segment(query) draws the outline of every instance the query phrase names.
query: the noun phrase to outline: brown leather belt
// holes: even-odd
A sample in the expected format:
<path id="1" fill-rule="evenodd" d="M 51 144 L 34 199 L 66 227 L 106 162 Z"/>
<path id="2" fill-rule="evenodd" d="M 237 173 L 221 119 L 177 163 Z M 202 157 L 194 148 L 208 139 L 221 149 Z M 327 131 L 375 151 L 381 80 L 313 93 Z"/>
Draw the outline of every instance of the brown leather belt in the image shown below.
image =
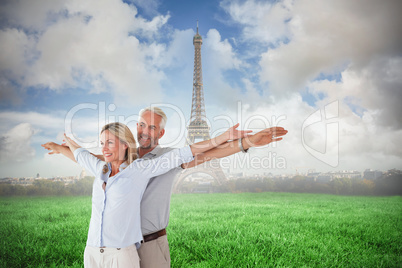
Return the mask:
<path id="1" fill-rule="evenodd" d="M 144 243 L 147 242 L 154 240 L 162 236 L 166 235 L 166 229 L 163 229 L 159 231 L 151 234 L 146 235 L 143 237 L 143 241 Z"/>

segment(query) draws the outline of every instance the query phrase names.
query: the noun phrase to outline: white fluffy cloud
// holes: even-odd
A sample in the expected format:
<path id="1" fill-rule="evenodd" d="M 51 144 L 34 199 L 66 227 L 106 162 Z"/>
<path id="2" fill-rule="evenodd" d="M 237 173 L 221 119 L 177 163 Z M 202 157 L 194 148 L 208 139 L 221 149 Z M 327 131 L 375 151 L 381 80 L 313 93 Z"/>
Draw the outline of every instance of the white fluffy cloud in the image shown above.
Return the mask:
<path id="1" fill-rule="evenodd" d="M 402 96 L 402 82 L 400 74 L 402 70 L 402 37 L 399 33 L 402 23 L 402 19 L 398 11 L 402 6 L 401 1 L 317 1 L 313 0 L 266 2 L 252 1 L 224 1 L 222 6 L 230 15 L 233 21 L 241 25 L 244 42 L 258 42 L 266 50 L 260 55 L 260 68 L 259 77 L 263 90 L 258 94 L 240 94 L 236 89 L 232 96 L 241 100 L 248 116 L 259 114 L 284 114 L 288 118 L 283 122 L 290 132 L 282 148 L 282 152 L 286 151 L 289 167 L 302 166 L 330 168 L 311 156 L 302 145 L 302 123 L 316 110 L 322 108 L 334 101 L 338 102 L 339 114 L 336 120 L 339 124 L 339 162 L 338 169 L 393 168 L 400 168 L 402 152 L 397 145 L 401 143 L 402 109 L 399 103 Z M 306 146 L 312 146 L 318 150 L 326 143 L 318 133 L 310 128 L 305 131 Z M 315 105 L 310 106 L 302 100 L 301 95 L 306 93 L 316 98 Z M 244 83 L 253 90 L 253 83 Z"/>
<path id="2" fill-rule="evenodd" d="M 35 154 L 35 150 L 31 146 L 31 141 L 34 131 L 31 125 L 27 123 L 23 123 L 14 127 L 4 134 L 0 136 L 0 143 L 1 147 L 0 160 L 3 162 L 23 162 L 23 161 L 33 157 Z"/>
<path id="3" fill-rule="evenodd" d="M 361 116 L 362 121 L 365 116 L 369 116 L 371 120 L 370 124 L 381 127 L 389 128 L 391 130 L 397 130 L 402 128 L 402 108 L 398 102 L 402 97 L 402 80 L 400 74 L 402 71 L 402 58 L 386 58 L 382 57 L 373 60 L 363 67 L 357 68 L 351 65 L 341 73 L 341 82 L 324 80 L 311 82 L 307 84 L 310 92 L 316 95 L 324 92 L 326 97 L 318 103 L 326 102 L 330 100 L 340 100 L 349 106 L 346 109 Z"/>
<path id="4" fill-rule="evenodd" d="M 400 1 L 389 1 L 382 3 L 375 1 L 333 1 L 327 2 L 306 0 L 295 2 L 290 11 L 291 17 L 290 22 L 285 22 L 289 31 L 289 42 L 280 45 L 274 49 L 269 49 L 261 56 L 261 78 L 265 81 L 270 81 L 271 89 L 276 93 L 300 90 L 309 81 L 321 74 L 331 74 L 338 72 L 344 65 L 351 65 L 355 68 L 363 68 L 377 57 L 396 57 L 400 55 L 402 44 L 402 37 L 397 33 L 402 25 L 402 20 L 396 11 L 402 7 Z"/>
<path id="5" fill-rule="evenodd" d="M 217 29 L 211 29 L 203 39 L 202 52 L 202 62 L 203 72 L 204 88 L 205 92 L 209 92 L 206 96 L 206 105 L 223 105 L 227 108 L 236 108 L 240 95 L 240 88 L 235 85 L 234 81 L 224 75 L 228 71 L 232 71 L 241 72 L 241 68 L 245 66 L 248 63 L 242 61 L 240 57 L 227 39 L 223 39 Z"/>
<path id="6" fill-rule="evenodd" d="M 385 2 L 371 1 L 317 1 L 313 0 L 291 1 L 282 1 L 271 3 L 251 0 L 242 2 L 236 1 L 224 1 L 222 5 L 231 16 L 232 20 L 240 24 L 243 28 L 243 38 L 248 41 L 261 42 L 266 44 L 266 51 L 261 56 L 261 81 L 266 81 L 270 83 L 270 89 L 278 94 L 300 90 L 309 81 L 321 74 L 333 74 L 338 72 L 348 65 L 352 65 L 356 68 L 363 68 L 377 57 L 396 57 L 400 56 L 402 44 L 402 37 L 398 32 L 402 25 L 402 19 L 399 15 L 399 11 L 402 6 L 401 1 L 389 1 Z M 267 48 L 270 44 L 275 46 Z"/>
<path id="7" fill-rule="evenodd" d="M 0 32 L 0 46 L 5 48 L 0 55 L 3 86 L 10 79 L 22 89 L 30 87 L 45 88 L 60 91 L 66 88 L 84 87 L 89 88 L 91 92 L 111 92 L 113 96 L 126 96 L 118 100 L 134 103 L 144 103 L 152 96 L 160 96 L 161 90 L 160 81 L 165 78 L 163 73 L 153 63 L 155 48 L 164 50 L 164 46 L 155 42 L 160 29 L 167 21 L 170 15 L 158 15 L 149 21 L 138 16 L 136 8 L 120 1 L 67 1 L 53 2 L 45 1 L 41 4 L 31 4 L 31 1 L 9 1 L 4 7 L 3 15 L 9 26 L 3 28 Z M 36 13 L 29 10 L 30 6 L 35 6 Z M 8 90 L 4 97 L 10 96 L 12 90 Z"/>
<path id="8" fill-rule="evenodd" d="M 50 141 L 61 142 L 63 137 L 59 134 L 66 133 L 74 138 L 79 142 L 86 147 L 93 146 L 97 146 L 97 141 L 98 131 L 106 122 L 107 118 L 103 118 L 97 117 L 99 111 L 96 111 L 89 116 L 83 116 L 79 111 L 66 116 L 65 112 L 55 111 L 53 114 L 48 114 L 33 112 L 0 112 L 0 122 L 2 122 L 0 129 L 0 135 L 3 137 L 11 137 L 11 141 L 13 139 L 10 133 L 13 131 L 21 130 L 21 133 L 25 133 L 23 137 L 29 138 L 29 142 L 40 144 Z M 9 147 L 18 144 L 16 143 L 10 143 Z M 32 131 L 31 135 L 27 136 L 26 133 L 31 133 L 28 131 Z M 26 146 L 26 142 L 24 144 L 20 146 Z"/>
<path id="9" fill-rule="evenodd" d="M 61 11 L 65 1 L 61 0 L 39 0 L 35 1 L 19 0 L 3 0 L 2 3 L 2 8 L 0 9 L 0 13 L 1 17 L 6 18 L 9 24 L 17 27 L 21 27 L 30 31 L 38 31 L 45 27 L 49 19 L 52 19 L 57 13 Z"/>
<path id="10" fill-rule="evenodd" d="M 290 33 L 286 23 L 291 17 L 290 10 L 292 1 L 283 1 L 274 4 L 267 1 L 257 1 L 253 0 L 240 2 L 241 1 L 233 1 L 225 0 L 221 2 L 221 6 L 231 17 L 235 22 L 241 24 L 243 28 L 243 35 L 242 37 L 243 41 L 249 42 L 276 43 L 288 37 Z"/>
<path id="11" fill-rule="evenodd" d="M 205 51 L 203 55 L 205 59 L 210 62 L 208 70 L 214 68 L 212 72 L 219 70 L 220 71 L 230 69 L 240 69 L 241 62 L 236 56 L 231 45 L 227 39 L 222 40 L 219 32 L 215 29 L 209 30 L 205 39 L 202 46 Z"/>

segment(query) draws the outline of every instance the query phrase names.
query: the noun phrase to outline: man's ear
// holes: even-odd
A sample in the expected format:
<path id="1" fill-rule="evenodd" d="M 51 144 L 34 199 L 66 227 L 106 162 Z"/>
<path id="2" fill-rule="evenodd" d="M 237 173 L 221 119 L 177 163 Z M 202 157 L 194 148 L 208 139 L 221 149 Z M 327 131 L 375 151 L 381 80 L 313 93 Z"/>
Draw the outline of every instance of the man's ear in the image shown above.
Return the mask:
<path id="1" fill-rule="evenodd" d="M 159 133 L 159 139 L 162 138 L 165 133 L 165 129 L 162 129 Z"/>

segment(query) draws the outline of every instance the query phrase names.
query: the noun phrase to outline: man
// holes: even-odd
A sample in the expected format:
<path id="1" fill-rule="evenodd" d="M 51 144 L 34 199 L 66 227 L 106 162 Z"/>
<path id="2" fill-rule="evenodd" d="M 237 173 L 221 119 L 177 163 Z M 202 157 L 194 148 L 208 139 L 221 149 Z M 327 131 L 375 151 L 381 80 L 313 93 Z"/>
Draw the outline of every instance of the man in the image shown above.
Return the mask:
<path id="1" fill-rule="evenodd" d="M 176 176 L 183 168 L 179 167 L 163 175 L 151 179 L 148 184 L 141 201 L 141 225 L 144 241 L 138 251 L 139 254 L 141 267 L 145 268 L 150 267 L 170 267 L 170 255 L 168 242 L 166 233 L 166 229 L 169 220 L 170 202 L 173 182 Z M 159 146 L 159 139 L 162 138 L 165 132 L 165 127 L 167 119 L 166 114 L 159 108 L 154 107 L 141 110 L 139 116 L 139 121 L 137 124 L 137 140 L 139 144 L 138 151 L 139 158 L 150 159 L 161 155 L 166 152 L 172 150 L 172 148 L 163 148 Z"/>
<path id="2" fill-rule="evenodd" d="M 243 147 L 248 148 L 259 144 L 251 142 L 249 138 L 245 138 L 242 145 L 242 139 L 224 144 L 215 149 L 199 155 L 195 157 L 195 161 L 183 165 L 157 177 L 152 178 L 149 182 L 143 195 L 141 203 L 141 227 L 144 241 L 138 251 L 140 259 L 140 264 L 142 268 L 149 268 L 170 267 L 170 254 L 166 231 L 169 220 L 170 202 L 173 183 L 177 174 L 185 168 L 190 168 L 215 158 L 220 158 L 240 151 L 234 147 L 240 147 L 241 151 L 246 152 Z M 148 159 L 157 157 L 173 149 L 174 148 L 163 148 L 159 146 L 159 139 L 163 137 L 167 118 L 166 114 L 158 107 L 149 107 L 140 111 L 137 127 L 138 154 L 139 158 Z M 288 132 L 281 128 L 271 128 L 270 130 L 266 129 L 271 133 L 269 142 L 281 140 L 280 136 L 284 135 Z M 231 151 L 225 151 L 225 147 L 227 148 L 232 147 Z M 274 132 L 277 137 L 273 137 Z M 251 131 L 243 131 L 247 133 Z"/>

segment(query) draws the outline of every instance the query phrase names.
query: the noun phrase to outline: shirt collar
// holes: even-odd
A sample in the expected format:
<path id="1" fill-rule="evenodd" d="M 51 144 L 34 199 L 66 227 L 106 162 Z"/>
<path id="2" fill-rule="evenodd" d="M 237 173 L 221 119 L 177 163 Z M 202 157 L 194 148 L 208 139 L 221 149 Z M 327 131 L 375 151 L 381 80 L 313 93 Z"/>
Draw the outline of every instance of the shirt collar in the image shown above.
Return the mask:
<path id="1" fill-rule="evenodd" d="M 121 171 L 127 167 L 128 166 L 127 162 L 124 162 L 120 165 L 119 170 L 120 171 Z M 109 171 L 111 171 L 112 167 L 111 168 L 111 163 L 110 162 L 106 163 L 108 164 Z"/>
<path id="2" fill-rule="evenodd" d="M 157 145 L 153 150 L 145 154 L 142 158 L 151 158 L 156 156 L 160 154 L 160 152 L 162 149 L 163 148 L 159 146 L 161 145 Z"/>

